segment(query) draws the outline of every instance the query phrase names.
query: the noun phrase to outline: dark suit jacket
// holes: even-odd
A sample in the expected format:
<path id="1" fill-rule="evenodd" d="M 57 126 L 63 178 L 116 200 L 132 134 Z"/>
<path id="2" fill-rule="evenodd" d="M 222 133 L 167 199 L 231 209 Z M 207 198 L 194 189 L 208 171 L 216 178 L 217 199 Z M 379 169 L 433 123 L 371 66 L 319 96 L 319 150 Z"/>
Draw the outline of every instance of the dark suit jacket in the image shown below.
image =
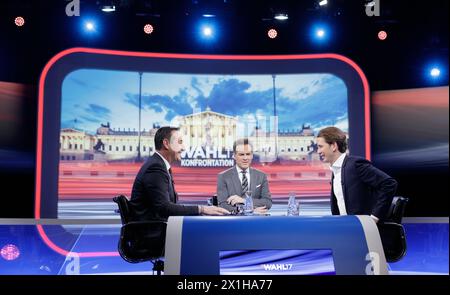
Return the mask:
<path id="1" fill-rule="evenodd" d="M 377 217 L 381 220 L 385 218 L 397 188 L 397 181 L 382 171 L 373 166 L 371 162 L 361 157 L 351 156 L 347 155 L 343 163 L 341 174 L 342 187 L 347 214 L 352 215 L 373 215 Z M 331 186 L 331 209 L 333 215 L 339 215 L 339 211 L 332 184 Z"/>
<path id="2" fill-rule="evenodd" d="M 135 213 L 134 220 L 167 220 L 168 216 L 198 215 L 198 206 L 187 206 L 176 204 L 177 200 L 177 195 L 169 174 L 163 160 L 159 155 L 154 153 L 141 168 L 137 175 L 133 185 L 130 203 Z"/>
<path id="3" fill-rule="evenodd" d="M 217 194 L 219 206 L 230 211 L 234 211 L 234 206 L 229 205 L 226 200 L 233 195 L 243 196 L 242 186 L 235 166 L 218 174 L 217 187 Z M 253 203 L 254 207 L 266 206 L 267 209 L 270 209 L 272 205 L 272 201 L 267 179 L 267 177 L 264 172 L 250 167 L 250 189 L 252 192 Z"/>

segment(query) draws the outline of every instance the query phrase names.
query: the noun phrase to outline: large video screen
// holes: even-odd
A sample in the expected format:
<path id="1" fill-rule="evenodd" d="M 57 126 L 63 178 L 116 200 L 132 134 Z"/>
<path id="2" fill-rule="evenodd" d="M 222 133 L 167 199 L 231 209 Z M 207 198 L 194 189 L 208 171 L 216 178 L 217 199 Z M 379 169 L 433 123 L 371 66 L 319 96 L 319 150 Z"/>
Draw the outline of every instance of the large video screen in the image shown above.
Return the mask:
<path id="1" fill-rule="evenodd" d="M 373 160 L 375 165 L 395 178 L 399 184 L 397 194 L 410 198 L 406 210 L 406 216 L 448 216 L 449 192 L 448 180 L 449 158 L 449 86 L 441 87 L 379 91 L 372 93 L 371 103 L 372 107 L 372 123 L 373 137 L 372 146 L 374 151 Z"/>
<path id="2" fill-rule="evenodd" d="M 336 273 L 331 249 L 317 249 L 315 250 L 234 250 L 220 251 L 220 274 L 223 275 L 335 275 Z"/>
<path id="3" fill-rule="evenodd" d="M 180 163 L 174 163 L 173 172 L 180 201 L 204 200 L 216 193 L 216 182 L 218 173 L 234 165 L 233 154 L 233 142 L 239 138 L 249 138 L 254 150 L 252 166 L 267 173 L 273 200 L 286 198 L 291 190 L 302 198 L 326 197 L 329 192 L 330 169 L 319 159 L 314 137 L 321 128 L 332 125 L 348 131 L 347 89 L 342 79 L 330 74 L 250 75 L 202 75 L 163 73 L 147 73 L 95 70 L 79 70 L 68 74 L 63 83 L 62 92 L 58 195 L 60 217 L 75 216 L 70 212 L 83 211 L 87 217 L 91 210 L 85 208 L 88 201 L 94 217 L 102 208 L 101 204 L 93 205 L 94 201 L 110 201 L 117 194 L 130 194 L 134 179 L 142 163 L 155 152 L 154 136 L 159 126 L 175 126 L 180 128 L 185 147 Z"/>
<path id="4" fill-rule="evenodd" d="M 254 156 L 252 166 L 267 174 L 270 190 L 274 203 L 286 201 L 290 192 L 294 192 L 300 199 L 318 201 L 327 204 L 329 198 L 331 171 L 319 158 L 315 141 L 317 131 L 326 126 L 336 126 L 348 133 L 350 153 L 370 158 L 370 137 L 367 81 L 359 68 L 349 60 L 339 55 L 277 56 L 212 56 L 139 53 L 76 48 L 62 53 L 51 60 L 44 70 L 41 79 L 39 97 L 35 217 L 92 219 L 99 218 L 118 218 L 112 198 L 120 194 L 130 196 L 133 183 L 140 166 L 155 152 L 154 135 L 160 126 L 174 126 L 180 128 L 185 147 L 181 162 L 173 164 L 173 172 L 180 203 L 203 203 L 216 192 L 218 174 L 234 165 L 232 147 L 236 139 L 247 137 L 252 144 Z"/>

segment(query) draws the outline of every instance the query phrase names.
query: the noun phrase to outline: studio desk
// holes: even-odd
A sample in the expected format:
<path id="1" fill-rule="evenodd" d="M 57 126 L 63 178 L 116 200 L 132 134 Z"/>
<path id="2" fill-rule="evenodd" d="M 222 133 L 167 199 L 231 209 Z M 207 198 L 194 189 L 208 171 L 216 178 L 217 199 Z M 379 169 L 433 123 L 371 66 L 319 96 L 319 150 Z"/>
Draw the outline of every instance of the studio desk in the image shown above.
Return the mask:
<path id="1" fill-rule="evenodd" d="M 368 216 L 225 216 L 221 217 L 193 216 L 186 217 L 176 216 L 168 219 L 165 252 L 165 275 L 207 275 L 230 274 L 326 274 L 349 275 L 388 274 L 387 265 L 379 234 L 375 222 Z"/>

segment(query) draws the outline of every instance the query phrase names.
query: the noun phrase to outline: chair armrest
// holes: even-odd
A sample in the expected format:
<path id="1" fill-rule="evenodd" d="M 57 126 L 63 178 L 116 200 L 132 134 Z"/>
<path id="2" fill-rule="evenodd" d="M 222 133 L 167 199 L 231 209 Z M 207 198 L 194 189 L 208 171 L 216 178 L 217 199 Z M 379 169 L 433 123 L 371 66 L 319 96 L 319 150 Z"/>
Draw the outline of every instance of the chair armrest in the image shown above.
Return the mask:
<path id="1" fill-rule="evenodd" d="M 380 227 L 381 225 L 381 227 L 385 225 L 386 226 L 402 226 L 401 224 L 391 221 L 382 221 L 382 220 L 378 222 L 377 225 L 378 226 Z"/>

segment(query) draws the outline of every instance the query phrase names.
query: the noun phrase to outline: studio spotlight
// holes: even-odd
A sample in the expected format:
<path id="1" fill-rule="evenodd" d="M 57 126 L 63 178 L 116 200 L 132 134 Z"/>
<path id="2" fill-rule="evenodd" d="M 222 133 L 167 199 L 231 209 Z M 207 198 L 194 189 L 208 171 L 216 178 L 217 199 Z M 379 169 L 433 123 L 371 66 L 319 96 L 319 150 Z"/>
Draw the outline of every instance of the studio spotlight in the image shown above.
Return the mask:
<path id="1" fill-rule="evenodd" d="M 381 31 L 378 32 L 378 36 L 379 40 L 383 40 L 382 41 L 386 39 L 387 37 L 388 36 L 386 31 L 381 30 Z"/>
<path id="2" fill-rule="evenodd" d="M 117 8 L 113 5 L 103 5 L 101 9 L 104 12 L 114 12 L 116 9 Z"/>
<path id="3" fill-rule="evenodd" d="M 319 2 L 319 6 L 324 6 L 328 4 L 328 1 L 326 0 L 322 0 L 320 1 Z"/>
<path id="4" fill-rule="evenodd" d="M 209 26 L 204 26 L 202 29 L 202 33 L 204 37 L 212 37 L 213 33 L 213 29 Z"/>
<path id="5" fill-rule="evenodd" d="M 267 34 L 270 39 L 274 39 L 276 38 L 278 34 L 276 30 L 274 29 L 269 29 L 267 33 Z"/>
<path id="6" fill-rule="evenodd" d="M 86 18 L 82 19 L 80 23 L 81 29 L 84 33 L 86 36 L 95 37 L 100 33 L 99 26 L 96 20 L 93 20 L 95 19 L 88 17 L 90 18 Z"/>
<path id="7" fill-rule="evenodd" d="M 441 72 L 439 68 L 437 67 L 433 67 L 430 71 L 430 76 L 434 78 L 438 78 L 440 76 Z"/>
<path id="8" fill-rule="evenodd" d="M 218 23 L 214 21 L 216 19 L 212 18 L 211 18 L 206 21 L 205 20 L 201 20 L 200 22 L 195 25 L 196 29 L 196 34 L 198 38 L 199 42 L 203 43 L 205 45 L 209 44 L 213 44 L 217 41 L 220 36 L 220 27 Z"/>
<path id="9" fill-rule="evenodd" d="M 20 255 L 20 251 L 18 247 L 16 245 L 12 244 L 7 244 L 3 246 L 0 251 L 0 256 L 7 261 L 11 261 L 17 259 Z"/>
<path id="10" fill-rule="evenodd" d="M 21 27 L 25 24 L 25 21 L 23 17 L 21 16 L 17 16 L 19 17 L 16 17 L 14 21 L 16 26 Z"/>
<path id="11" fill-rule="evenodd" d="M 442 62 L 434 62 L 433 64 L 426 66 L 424 72 L 425 78 L 429 83 L 434 84 L 448 83 L 447 70 L 447 68 L 440 63 Z"/>
<path id="12" fill-rule="evenodd" d="M 314 25 L 313 25 L 310 30 L 310 37 L 312 42 L 317 44 L 318 45 L 323 45 L 327 43 L 331 38 L 330 28 L 327 24 L 319 23 Z"/>
<path id="13" fill-rule="evenodd" d="M 317 29 L 316 32 L 316 36 L 320 39 L 324 38 L 325 37 L 325 33 L 324 29 Z"/>
<path id="14" fill-rule="evenodd" d="M 275 13 L 274 19 L 282 21 L 288 20 L 288 14 L 284 13 L 277 13 L 276 15 Z"/>
<path id="15" fill-rule="evenodd" d="M 95 31 L 95 26 L 93 22 L 91 21 L 87 21 L 85 24 L 85 29 L 88 31 Z"/>
<path id="16" fill-rule="evenodd" d="M 146 34 L 150 34 L 154 31 L 154 27 L 150 24 L 146 24 L 143 29 Z"/>

